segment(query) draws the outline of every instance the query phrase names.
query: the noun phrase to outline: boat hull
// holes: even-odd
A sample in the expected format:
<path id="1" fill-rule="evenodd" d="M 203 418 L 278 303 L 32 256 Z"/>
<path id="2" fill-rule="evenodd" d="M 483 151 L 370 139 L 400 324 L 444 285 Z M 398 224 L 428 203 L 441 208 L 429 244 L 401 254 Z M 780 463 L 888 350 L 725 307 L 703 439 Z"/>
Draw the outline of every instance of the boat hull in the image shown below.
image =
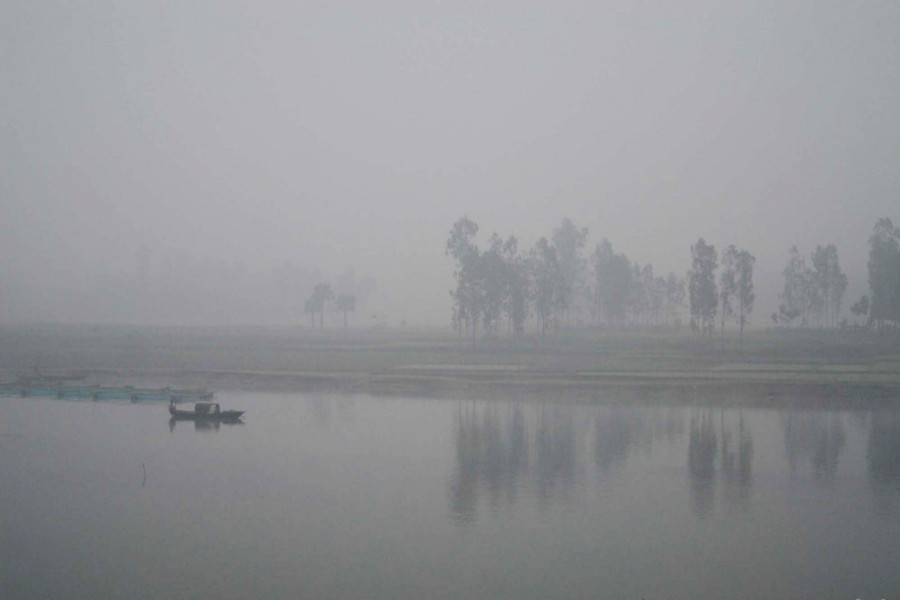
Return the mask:
<path id="1" fill-rule="evenodd" d="M 232 410 L 226 411 L 222 411 L 218 413 L 200 414 L 194 411 L 179 410 L 169 411 L 173 419 L 180 420 L 225 421 L 232 421 L 239 420 L 245 412 Z"/>

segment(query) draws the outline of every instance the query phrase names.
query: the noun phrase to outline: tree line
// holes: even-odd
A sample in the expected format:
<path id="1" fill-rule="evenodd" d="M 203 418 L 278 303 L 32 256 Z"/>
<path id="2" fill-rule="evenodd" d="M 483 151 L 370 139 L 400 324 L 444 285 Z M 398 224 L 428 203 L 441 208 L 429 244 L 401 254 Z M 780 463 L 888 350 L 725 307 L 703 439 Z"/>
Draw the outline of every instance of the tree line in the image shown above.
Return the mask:
<path id="1" fill-rule="evenodd" d="M 755 299 L 753 280 L 755 258 L 749 251 L 737 248 L 734 244 L 728 246 L 723 254 L 722 261 L 722 270 L 717 283 L 716 272 L 719 266 L 718 254 L 714 245 L 709 244 L 701 237 L 691 248 L 692 265 L 688 273 L 690 308 L 690 322 L 692 330 L 700 335 L 712 336 L 716 326 L 716 316 L 720 313 L 721 333 L 725 333 L 726 321 L 736 321 L 741 336 L 752 312 Z"/>
<path id="2" fill-rule="evenodd" d="M 724 335 L 727 323 L 734 323 L 741 337 L 753 310 L 755 298 L 753 277 L 756 259 L 749 251 L 730 244 L 719 257 L 716 247 L 701 238 L 691 246 L 691 265 L 683 279 L 672 272 L 665 277 L 655 274 L 652 264 L 641 265 L 615 250 L 609 240 L 603 238 L 588 257 L 585 253 L 589 229 L 576 226 L 568 217 L 546 237 L 541 237 L 529 251 L 522 251 L 514 234 L 504 239 L 494 232 L 483 249 L 478 244 L 479 225 L 465 216 L 452 225 L 445 252 L 455 260 L 455 288 L 451 290 L 453 327 L 476 340 L 479 330 L 485 335 L 495 335 L 505 326 L 509 336 L 523 335 L 528 321 L 533 320 L 539 336 L 558 330 L 563 324 L 591 324 L 612 327 L 641 326 L 680 326 L 686 309 L 692 331 L 701 336 L 712 336 L 717 330 Z M 793 245 L 782 273 L 784 279 L 778 310 L 770 316 L 776 326 L 810 328 L 841 328 L 848 323 L 841 316 L 849 281 L 841 266 L 836 245 L 818 245 L 808 257 Z M 900 229 L 887 218 L 880 218 L 869 239 L 868 275 L 869 291 L 850 307 L 851 314 L 866 317 L 866 325 L 879 330 L 900 330 Z"/>
<path id="3" fill-rule="evenodd" d="M 542 337 L 566 324 L 603 324 L 609 327 L 642 326 L 680 326 L 689 292 L 692 324 L 709 332 L 720 298 L 715 279 L 717 261 L 714 248 L 700 240 L 694 267 L 688 274 L 688 281 L 671 272 L 666 276 L 656 274 L 652 265 L 633 262 L 623 253 L 616 252 L 609 240 L 602 238 L 588 258 L 585 254 L 589 229 L 576 226 L 568 217 L 546 237 L 542 237 L 527 252 L 520 249 L 514 234 L 505 239 L 494 232 L 483 249 L 478 242 L 479 225 L 465 216 L 453 224 L 446 245 L 446 254 L 455 260 L 455 288 L 451 290 L 453 327 L 461 334 L 470 335 L 474 343 L 480 331 L 487 336 L 498 334 L 505 326 L 508 335 L 519 336 L 525 333 L 526 323 L 532 318 L 538 334 Z M 728 251 L 722 288 L 723 316 L 739 316 L 741 331 L 752 309 L 752 256 L 731 246 Z"/>
<path id="4" fill-rule="evenodd" d="M 817 247 L 808 260 L 793 246 L 790 251 L 788 262 L 784 270 L 784 286 L 778 312 L 771 315 L 773 323 L 790 326 L 797 322 L 802 327 L 838 327 L 846 324 L 846 320 L 839 317 L 848 284 L 847 278 L 840 267 L 837 248 L 833 245 Z M 882 218 L 877 221 L 869 238 L 868 274 L 869 294 L 863 296 L 849 308 L 852 314 L 866 319 L 866 326 L 882 331 L 900 329 L 900 228 L 896 227 L 889 218 Z"/>
<path id="5" fill-rule="evenodd" d="M 343 314 L 343 328 L 348 328 L 348 314 L 363 308 L 369 299 L 377 293 L 377 283 L 372 277 L 363 277 L 358 282 L 353 269 L 349 269 L 336 278 L 334 286 L 326 281 L 321 281 L 313 286 L 311 292 L 304 302 L 303 308 L 304 312 L 309 315 L 311 328 L 317 328 L 324 328 L 326 308 Z"/>
<path id="6" fill-rule="evenodd" d="M 773 323 L 790 325 L 799 319 L 801 327 L 819 326 L 818 327 L 839 327 L 839 317 L 848 281 L 840 266 L 837 248 L 831 244 L 827 246 L 817 246 L 809 261 L 799 251 L 795 245 L 790 248 L 788 262 L 783 272 L 784 278 L 784 287 L 778 312 L 772 315 Z"/>
<path id="7" fill-rule="evenodd" d="M 868 316 L 867 325 L 880 330 L 897 330 L 900 326 L 900 227 L 896 227 L 889 218 L 881 218 L 877 222 L 869 239 L 868 275 L 870 295 L 863 295 L 851 308 L 851 312 L 858 316 Z"/>
<path id="8" fill-rule="evenodd" d="M 686 311 L 692 331 L 701 336 L 725 333 L 727 324 L 732 322 L 742 336 L 756 302 L 753 277 L 756 259 L 749 251 L 730 244 L 719 257 L 716 247 L 701 238 L 691 246 L 691 265 L 683 279 L 675 274 L 656 275 L 652 264 L 641 265 L 620 252 L 604 237 L 587 257 L 585 253 L 589 231 L 566 218 L 546 237 L 542 237 L 525 252 L 513 234 L 504 239 L 494 232 L 483 249 L 478 242 L 479 225 L 466 216 L 454 223 L 446 243 L 446 254 L 455 260 L 455 287 L 451 291 L 453 328 L 475 340 L 480 332 L 488 337 L 504 330 L 511 336 L 522 336 L 530 320 L 541 337 L 565 324 L 591 324 L 612 327 L 643 326 L 680 327 Z M 775 325 L 791 327 L 841 327 L 847 322 L 840 318 L 849 280 L 841 267 L 836 245 L 817 246 L 808 258 L 794 246 L 789 250 L 779 308 L 771 317 Z M 870 295 L 864 296 L 850 308 L 855 315 L 868 315 L 868 324 L 880 329 L 900 327 L 900 229 L 887 218 L 879 220 L 870 239 L 869 270 Z"/>

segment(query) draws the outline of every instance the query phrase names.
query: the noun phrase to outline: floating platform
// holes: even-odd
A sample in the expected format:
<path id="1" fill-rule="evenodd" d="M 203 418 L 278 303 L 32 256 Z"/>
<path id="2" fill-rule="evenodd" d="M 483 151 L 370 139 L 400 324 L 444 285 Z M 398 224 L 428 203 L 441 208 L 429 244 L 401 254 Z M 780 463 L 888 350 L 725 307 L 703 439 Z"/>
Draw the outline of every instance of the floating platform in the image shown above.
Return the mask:
<path id="1" fill-rule="evenodd" d="M 98 400 L 129 400 L 133 402 L 144 401 L 163 401 L 186 402 L 206 401 L 213 398 L 214 392 L 200 388 L 179 389 L 173 388 L 145 388 L 130 386 L 119 387 L 111 386 L 70 385 L 59 382 L 48 382 L 42 384 L 36 381 L 30 381 L 26 383 L 19 382 L 0 384 L 0 396 L 30 397 L 75 398 Z"/>

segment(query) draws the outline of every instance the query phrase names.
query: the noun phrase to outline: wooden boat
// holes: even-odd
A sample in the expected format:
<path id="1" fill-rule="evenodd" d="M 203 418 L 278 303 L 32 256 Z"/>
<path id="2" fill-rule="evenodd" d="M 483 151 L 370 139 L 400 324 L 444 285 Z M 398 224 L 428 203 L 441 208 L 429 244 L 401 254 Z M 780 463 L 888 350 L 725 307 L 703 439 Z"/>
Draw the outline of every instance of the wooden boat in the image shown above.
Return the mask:
<path id="1" fill-rule="evenodd" d="M 205 402 L 195 403 L 193 411 L 177 409 L 174 400 L 169 403 L 169 412 L 173 419 L 180 420 L 185 420 L 226 421 L 235 421 L 239 420 L 245 411 L 229 410 L 221 410 L 219 403 L 209 403 Z"/>

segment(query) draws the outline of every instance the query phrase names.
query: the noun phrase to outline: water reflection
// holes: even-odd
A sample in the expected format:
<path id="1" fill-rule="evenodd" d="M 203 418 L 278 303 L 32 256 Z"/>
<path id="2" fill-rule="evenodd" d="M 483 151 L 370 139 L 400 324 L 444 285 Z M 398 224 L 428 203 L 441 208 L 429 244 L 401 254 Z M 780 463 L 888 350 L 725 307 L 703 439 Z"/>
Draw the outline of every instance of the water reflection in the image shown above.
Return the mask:
<path id="1" fill-rule="evenodd" d="M 223 421 L 204 419 L 196 419 L 191 421 L 194 430 L 202 432 L 218 432 L 222 426 L 228 427 L 245 425 L 242 420 L 235 420 Z M 168 420 L 169 432 L 174 432 L 178 420 L 173 417 Z"/>
<path id="2" fill-rule="evenodd" d="M 721 454 L 724 494 L 726 506 L 736 506 L 746 509 L 750 498 L 753 482 L 752 473 L 753 451 L 753 443 L 749 428 L 746 423 L 742 412 L 739 412 L 736 432 L 725 425 L 724 413 L 720 413 L 721 429 L 722 433 Z"/>
<path id="3" fill-rule="evenodd" d="M 474 521 L 479 502 L 485 502 L 492 512 L 515 506 L 524 488 L 528 490 L 540 509 L 545 509 L 558 502 L 571 500 L 576 489 L 586 478 L 585 464 L 592 458 L 602 474 L 613 467 L 622 468 L 633 453 L 651 450 L 656 438 L 671 444 L 684 435 L 684 412 L 678 409 L 619 406 L 586 407 L 552 403 L 526 404 L 489 401 L 458 403 L 454 418 L 455 467 L 448 488 L 448 503 L 456 522 Z"/>
<path id="4" fill-rule="evenodd" d="M 900 484 L 900 412 L 892 412 L 888 413 L 873 413 L 872 418 L 872 424 L 867 447 L 867 452 L 869 475 L 874 482 L 881 484 L 895 485 Z"/>
<path id="5" fill-rule="evenodd" d="M 900 504 L 900 412 L 876 412 L 871 415 L 871 426 L 867 446 L 868 475 L 872 486 L 877 507 L 879 511 L 886 514 L 895 511 Z"/>
<path id="6" fill-rule="evenodd" d="M 710 410 L 697 415 L 692 415 L 690 425 L 688 460 L 692 497 L 696 513 L 702 517 L 706 517 L 712 511 L 715 495 L 715 459 L 717 448 L 717 438 Z"/>
<path id="7" fill-rule="evenodd" d="M 731 419 L 726 419 L 725 412 L 709 409 L 696 412 L 691 416 L 688 449 L 688 469 L 693 510 L 698 517 L 705 518 L 711 515 L 715 506 L 717 489 L 721 483 L 723 501 L 726 508 L 748 508 L 752 490 L 753 480 L 752 475 L 753 443 L 749 428 L 745 421 L 742 412 L 738 412 L 736 426 Z"/>
<path id="8" fill-rule="evenodd" d="M 558 405 L 541 405 L 536 436 L 536 479 L 539 498 L 544 505 L 550 502 L 557 493 L 570 491 L 576 480 L 576 438 L 574 417 L 571 410 Z"/>
<path id="9" fill-rule="evenodd" d="M 594 454 L 596 464 L 604 471 L 617 466 L 623 466 L 629 456 L 636 451 L 650 452 L 655 440 L 662 439 L 671 444 L 684 435 L 684 426 L 683 411 L 669 408 L 654 408 L 617 405 L 599 407 L 595 422 Z"/>
<path id="10" fill-rule="evenodd" d="M 308 405 L 317 429 L 328 431 L 337 427 L 352 427 L 356 418 L 356 409 L 354 396 L 342 395 L 335 396 L 318 393 L 310 394 Z"/>
<path id="11" fill-rule="evenodd" d="M 456 519 L 464 522 L 474 520 L 479 490 L 485 489 L 491 506 L 496 509 L 502 504 L 513 505 L 516 500 L 520 479 L 527 470 L 529 450 L 528 428 L 522 407 L 518 404 L 508 405 L 489 403 L 480 408 L 477 403 L 460 403 L 455 418 L 456 469 L 450 488 L 450 507 Z"/>
<path id="12" fill-rule="evenodd" d="M 792 473 L 796 472 L 804 463 L 808 463 L 812 468 L 816 480 L 825 483 L 832 482 L 836 473 L 840 455 L 846 444 L 846 434 L 842 414 L 836 413 L 791 411 L 784 414 L 784 433 L 786 456 Z"/>

